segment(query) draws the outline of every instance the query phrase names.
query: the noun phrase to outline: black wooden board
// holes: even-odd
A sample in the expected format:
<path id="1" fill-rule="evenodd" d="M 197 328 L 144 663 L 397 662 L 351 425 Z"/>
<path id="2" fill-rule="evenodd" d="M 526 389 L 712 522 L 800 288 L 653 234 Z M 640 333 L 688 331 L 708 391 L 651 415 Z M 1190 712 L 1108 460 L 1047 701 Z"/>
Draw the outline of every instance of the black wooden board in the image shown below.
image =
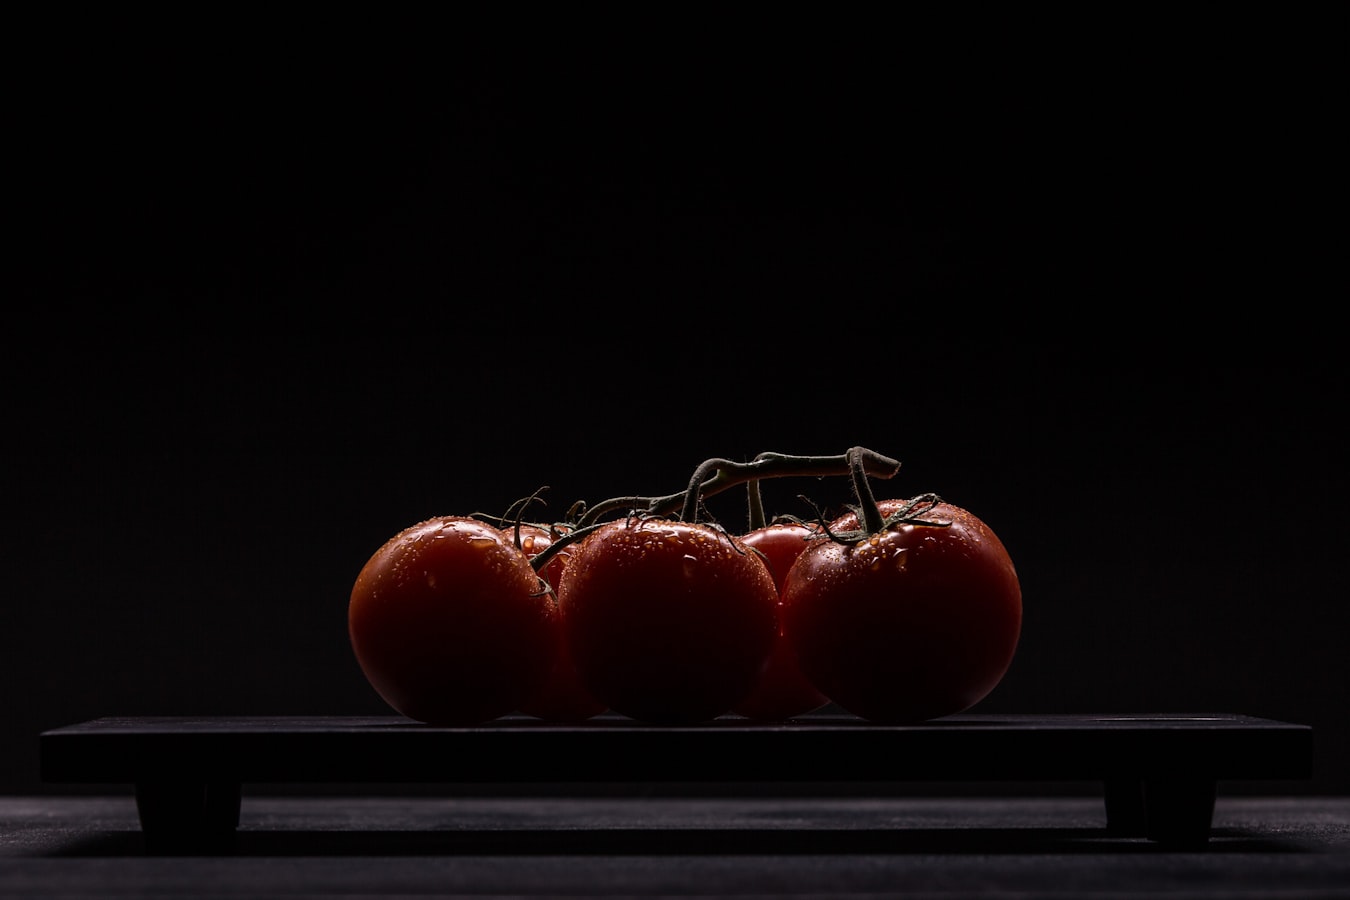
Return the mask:
<path id="1" fill-rule="evenodd" d="M 1109 829 L 1121 834 L 1139 834 L 1169 845 L 1207 840 L 1217 781 L 1311 778 L 1313 748 L 1311 727 L 1242 714 L 1060 715 L 963 714 L 916 725 L 879 725 L 846 715 L 816 714 L 783 723 L 758 723 L 730 715 L 699 725 L 655 726 L 611 714 L 569 725 L 513 715 L 474 727 L 433 727 L 395 716 L 107 717 L 49 730 L 40 735 L 41 774 L 50 783 L 134 783 L 145 833 L 197 846 L 197 838 L 230 832 L 237 824 L 243 783 L 405 783 L 544 784 L 649 782 L 786 783 L 864 783 L 930 781 L 1100 781 L 1104 785 Z"/>
<path id="2" fill-rule="evenodd" d="M 701 725 L 653 726 L 610 715 L 575 724 L 552 724 L 526 717 L 507 717 L 474 727 L 432 727 L 398 717 L 271 716 L 265 717 L 108 717 L 47 731 L 40 736 L 42 777 L 51 783 L 133 782 L 182 776 L 222 778 L 244 782 L 511 782 L 739 781 L 1094 780 L 1121 777 L 1200 775 L 1217 779 L 1302 779 L 1312 776 L 1312 732 L 1308 726 L 1234 714 L 1091 715 L 965 715 L 905 726 L 876 725 L 850 716 L 818 715 L 770 725 L 727 716 Z"/>

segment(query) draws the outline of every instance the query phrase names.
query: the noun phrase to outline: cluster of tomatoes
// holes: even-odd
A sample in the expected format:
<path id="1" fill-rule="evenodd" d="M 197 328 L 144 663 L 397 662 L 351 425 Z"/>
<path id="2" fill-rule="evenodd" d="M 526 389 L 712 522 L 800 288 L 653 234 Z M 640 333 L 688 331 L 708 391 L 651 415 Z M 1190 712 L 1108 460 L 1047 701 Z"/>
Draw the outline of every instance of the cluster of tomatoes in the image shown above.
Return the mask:
<path id="1" fill-rule="evenodd" d="M 1020 632 L 1022 605 L 1018 577 L 1002 541 L 973 513 L 928 494 L 909 499 L 874 500 L 867 476 L 889 476 L 899 464 L 858 447 L 839 457 L 790 457 L 768 453 L 745 465 L 712 459 L 699 467 L 687 491 L 641 504 L 604 505 L 571 522 L 545 524 L 477 516 L 443 516 L 417 524 L 392 537 L 362 568 L 352 590 L 347 618 L 354 653 L 369 683 L 392 708 L 411 719 L 434 725 L 474 725 L 514 712 L 558 722 L 579 722 L 609 711 L 649 724 L 694 724 L 727 714 L 780 722 L 833 704 L 866 720 L 889 723 L 918 723 L 967 710 L 995 688 L 1012 661 Z M 762 522 L 762 510 L 739 535 L 696 517 L 704 496 L 747 482 L 756 501 L 759 479 L 824 472 L 852 476 L 858 504 L 840 516 Z"/>

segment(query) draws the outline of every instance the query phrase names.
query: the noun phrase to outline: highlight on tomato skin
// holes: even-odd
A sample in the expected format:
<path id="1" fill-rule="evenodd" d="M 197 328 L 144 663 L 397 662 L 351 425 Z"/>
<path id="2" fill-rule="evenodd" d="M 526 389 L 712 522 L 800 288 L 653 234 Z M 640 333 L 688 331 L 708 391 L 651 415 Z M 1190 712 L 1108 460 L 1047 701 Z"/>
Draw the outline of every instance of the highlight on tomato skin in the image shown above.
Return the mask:
<path id="1" fill-rule="evenodd" d="M 435 725 L 467 725 L 485 722 L 514 711 L 538 690 L 556 655 L 559 623 L 556 606 L 525 555 L 502 530 L 471 517 L 442 516 L 414 525 L 395 535 L 372 555 L 355 579 L 348 607 L 348 633 L 359 667 L 373 688 L 393 709 L 412 720 Z"/>
<path id="2" fill-rule="evenodd" d="M 972 512 L 940 501 L 921 515 L 922 520 L 895 524 L 849 545 L 823 537 L 802 553 L 790 571 L 783 595 L 787 631 L 805 675 L 840 708 L 872 722 L 899 724 L 916 723 L 962 712 L 977 704 L 995 688 L 1011 665 L 1020 635 L 1022 616 L 1022 590 L 1012 561 L 999 537 Z M 835 534 L 858 529 L 858 518 L 851 513 L 829 524 Z M 877 504 L 886 517 L 900 510 L 908 501 L 888 500 Z"/>
<path id="3" fill-rule="evenodd" d="M 732 712 L 747 718 L 766 721 L 782 721 L 817 710 L 828 704 L 829 700 L 802 672 L 793 647 L 784 630 L 781 593 L 791 566 L 808 545 L 808 539 L 820 530 L 814 526 L 798 522 L 767 523 L 742 535 L 743 544 L 762 555 L 779 592 L 780 630 L 764 672 L 750 693 L 732 708 Z"/>
<path id="4" fill-rule="evenodd" d="M 587 690 L 614 712 L 642 722 L 689 725 L 719 717 L 748 694 L 766 666 L 778 629 L 778 594 L 767 566 L 735 537 L 708 525 L 661 518 L 633 518 L 607 522 L 575 545 L 573 558 L 563 573 L 559 594 L 564 631 L 579 675 Z"/>

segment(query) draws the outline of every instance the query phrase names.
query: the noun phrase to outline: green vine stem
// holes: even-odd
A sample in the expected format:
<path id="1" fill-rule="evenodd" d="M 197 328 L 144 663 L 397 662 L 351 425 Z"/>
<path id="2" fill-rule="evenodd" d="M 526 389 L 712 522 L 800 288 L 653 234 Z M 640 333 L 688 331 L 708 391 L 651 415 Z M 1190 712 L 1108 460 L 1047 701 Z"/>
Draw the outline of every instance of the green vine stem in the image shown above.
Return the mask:
<path id="1" fill-rule="evenodd" d="M 797 477 L 816 477 L 851 474 L 855 469 L 884 478 L 894 477 L 900 466 L 898 461 L 861 447 L 854 447 L 844 454 L 836 456 L 800 456 L 765 452 L 747 464 L 719 458 L 707 459 L 695 471 L 686 490 L 665 500 L 681 499 L 681 520 L 695 523 L 700 501 L 731 487 L 762 478 Z"/>
<path id="2" fill-rule="evenodd" d="M 866 463 L 863 449 L 855 447 L 850 449 L 846 455 L 849 462 L 849 471 L 855 496 L 858 502 L 857 513 L 861 524 L 866 533 L 873 534 L 881 531 L 885 526 L 884 518 L 880 511 L 868 479 Z"/>
<path id="3" fill-rule="evenodd" d="M 760 478 L 751 478 L 746 482 L 747 488 L 747 531 L 752 531 L 766 526 L 768 520 L 763 503 Z M 761 459 L 772 454 L 768 453 L 762 453 L 755 459 Z M 897 470 L 900 463 L 895 462 Z"/>
<path id="4" fill-rule="evenodd" d="M 763 527 L 767 524 L 766 514 L 764 508 L 759 478 L 747 481 L 747 531 L 753 531 Z"/>
<path id="5" fill-rule="evenodd" d="M 670 516 L 678 511 L 681 521 L 696 522 L 700 502 L 737 485 L 752 483 L 751 491 L 758 491 L 758 481 L 767 478 L 853 476 L 856 490 L 860 478 L 866 490 L 866 477 L 889 479 L 899 471 L 900 462 L 863 447 L 854 447 L 839 455 L 792 455 L 773 452 L 761 453 L 748 463 L 721 458 L 710 458 L 696 468 L 685 490 L 657 498 L 630 496 L 612 498 L 585 510 L 573 527 L 532 559 L 536 572 L 566 546 L 598 528 L 607 514 L 618 512 L 651 517 Z"/>

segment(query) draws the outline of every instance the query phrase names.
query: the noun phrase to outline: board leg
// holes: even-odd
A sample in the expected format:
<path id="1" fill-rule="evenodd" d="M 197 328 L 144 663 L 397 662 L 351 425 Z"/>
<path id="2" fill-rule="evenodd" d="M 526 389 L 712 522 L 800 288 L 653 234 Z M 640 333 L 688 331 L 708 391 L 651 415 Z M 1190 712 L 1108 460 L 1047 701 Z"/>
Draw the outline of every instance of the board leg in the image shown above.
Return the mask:
<path id="1" fill-rule="evenodd" d="M 1111 835 L 1123 837 L 1144 837 L 1147 833 L 1147 821 L 1143 781 L 1138 778 L 1121 777 L 1108 779 L 1104 785 L 1104 794 L 1107 831 Z"/>
<path id="2" fill-rule="evenodd" d="M 1179 849 L 1203 847 L 1209 840 L 1216 797 L 1216 783 L 1213 778 L 1199 777 L 1180 778 L 1149 778 L 1143 782 L 1144 805 L 1147 820 L 1146 837 L 1160 844 Z"/>
<path id="3" fill-rule="evenodd" d="M 241 798 L 241 784 L 228 781 L 144 781 L 136 783 L 135 792 L 138 813 L 147 848 L 152 852 L 219 852 L 231 848 L 239 821 Z"/>

